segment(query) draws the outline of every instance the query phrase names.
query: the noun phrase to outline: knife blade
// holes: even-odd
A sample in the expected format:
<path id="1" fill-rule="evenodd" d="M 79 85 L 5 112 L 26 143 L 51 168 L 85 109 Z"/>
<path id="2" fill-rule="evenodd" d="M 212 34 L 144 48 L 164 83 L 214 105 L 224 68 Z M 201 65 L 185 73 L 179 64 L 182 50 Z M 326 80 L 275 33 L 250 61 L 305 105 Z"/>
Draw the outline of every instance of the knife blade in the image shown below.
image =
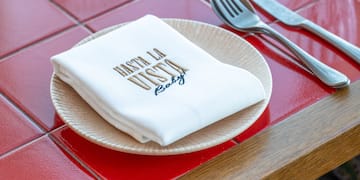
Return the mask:
<path id="1" fill-rule="evenodd" d="M 253 0 L 257 5 L 276 18 L 281 21 L 281 22 L 290 26 L 294 26 L 298 27 L 303 28 L 317 35 L 327 41 L 346 54 L 354 60 L 360 65 L 360 48 L 357 47 L 334 34 L 326 30 L 320 26 L 303 17 L 295 12 L 289 9 L 280 3 L 275 0 Z"/>

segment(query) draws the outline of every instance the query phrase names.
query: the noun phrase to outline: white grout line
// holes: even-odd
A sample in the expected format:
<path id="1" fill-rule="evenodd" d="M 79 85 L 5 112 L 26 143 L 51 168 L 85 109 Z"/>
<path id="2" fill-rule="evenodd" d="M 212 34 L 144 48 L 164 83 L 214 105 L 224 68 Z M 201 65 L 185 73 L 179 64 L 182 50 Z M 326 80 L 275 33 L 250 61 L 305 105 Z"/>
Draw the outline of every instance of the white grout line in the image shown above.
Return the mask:
<path id="1" fill-rule="evenodd" d="M 43 138 L 47 137 L 56 145 L 63 150 L 77 162 L 82 167 L 89 173 L 94 177 L 97 179 L 101 179 L 99 175 L 96 173 L 89 167 L 70 150 L 55 137 L 50 133 L 53 132 L 65 127 L 67 125 L 63 125 L 59 127 L 38 137 L 16 147 L 0 155 L 0 160 L 15 153 L 20 150 L 36 142 L 41 140 Z"/>
<path id="2" fill-rule="evenodd" d="M 62 149 L 78 163 L 85 169 L 93 176 L 97 179 L 101 179 L 99 175 L 91 168 L 76 155 L 64 144 L 60 141 L 53 135 L 52 136 L 51 132 L 54 132 L 60 129 L 61 128 L 57 128 L 50 132 L 48 137 L 57 145 Z M 65 126 L 61 127 L 62 128 L 66 127 Z"/>
<path id="3" fill-rule="evenodd" d="M 33 125 L 41 131 L 43 132 L 41 133 L 46 133 L 47 131 L 45 127 L 38 122 L 33 118 L 26 112 L 21 108 L 19 107 L 17 103 L 14 102 L 11 98 L 0 92 L 0 97 L 4 98 L 11 106 L 11 108 L 13 108 L 15 110 Z"/>
<path id="4" fill-rule="evenodd" d="M 65 145 L 58 140 L 52 133 L 66 127 L 66 123 L 50 131 L 48 131 L 45 129 L 40 125 L 21 109 L 10 99 L 2 93 L 0 91 L 0 97 L 3 97 L 12 107 L 14 109 L 19 113 L 27 118 L 29 122 L 33 124 L 35 128 L 39 128 L 42 132 L 44 134 L 42 134 L 37 137 L 35 137 L 29 141 L 26 142 L 9 150 L 2 154 L 0 154 L 0 160 L 3 158 L 11 155 L 19 150 L 24 148 L 33 143 L 40 140 L 41 139 L 46 136 L 54 143 L 60 147 L 62 149 L 78 163 L 85 169 L 93 176 L 97 179 L 101 179 L 99 175 L 98 175 L 79 158 Z"/>
<path id="5" fill-rule="evenodd" d="M 40 140 L 42 138 L 46 136 L 47 136 L 46 132 L 45 134 L 43 134 L 40 136 L 31 140 L 16 147 L 15 147 L 12 149 L 0 155 L 0 161 L 3 157 L 4 158 L 12 154 L 25 147 L 35 142 Z"/>
<path id="6" fill-rule="evenodd" d="M 41 38 L 31 42 L 28 44 L 26 44 L 20 49 L 13 51 L 2 56 L 0 56 L 0 63 L 22 52 L 39 44 L 46 42 L 59 36 L 75 28 L 80 26 L 76 25 L 71 25 L 68 27 L 66 27 L 60 30 L 46 36 L 42 37 Z"/>

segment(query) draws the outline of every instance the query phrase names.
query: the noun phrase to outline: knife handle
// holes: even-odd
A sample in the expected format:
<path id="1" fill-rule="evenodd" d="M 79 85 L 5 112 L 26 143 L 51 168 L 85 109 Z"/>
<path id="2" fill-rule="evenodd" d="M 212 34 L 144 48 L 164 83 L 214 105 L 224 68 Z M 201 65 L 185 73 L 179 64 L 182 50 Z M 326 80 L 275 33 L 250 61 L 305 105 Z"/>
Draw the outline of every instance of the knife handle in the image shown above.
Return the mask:
<path id="1" fill-rule="evenodd" d="M 332 44 L 340 50 L 346 54 L 354 60 L 359 64 L 360 64 L 360 48 L 359 48 L 352 44 L 339 37 L 332 33 L 326 30 L 320 26 L 308 20 L 305 20 L 301 25 L 302 27 L 319 36 L 325 40 Z"/>
<path id="2" fill-rule="evenodd" d="M 336 88 L 340 88 L 345 87 L 349 85 L 350 81 L 347 76 L 342 73 L 323 63 L 315 58 L 299 47 L 294 43 L 278 32 L 266 24 L 264 23 L 258 23 L 259 27 L 263 30 L 259 32 L 261 32 L 277 40 L 290 50 L 295 56 L 299 58 L 307 68 L 325 84 L 331 87 Z"/>

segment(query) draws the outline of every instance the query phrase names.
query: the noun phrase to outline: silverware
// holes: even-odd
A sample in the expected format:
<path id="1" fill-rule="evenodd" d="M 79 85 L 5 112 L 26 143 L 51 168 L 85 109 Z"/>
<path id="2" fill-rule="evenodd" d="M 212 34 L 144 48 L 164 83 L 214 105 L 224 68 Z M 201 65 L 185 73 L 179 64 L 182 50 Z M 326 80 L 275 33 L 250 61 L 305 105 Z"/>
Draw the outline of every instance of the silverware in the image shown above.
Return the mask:
<path id="1" fill-rule="evenodd" d="M 303 17 L 287 8 L 275 0 L 252 0 L 259 6 L 270 14 L 278 19 L 285 24 L 292 26 L 300 27 L 306 29 L 322 38 L 332 44 L 340 50 L 346 54 L 358 63 L 360 64 L 360 48 L 357 47 L 341 38 L 330 32 L 324 29 L 318 25 Z"/>
<path id="2" fill-rule="evenodd" d="M 301 60 L 304 65 L 316 76 L 325 84 L 331 87 L 336 88 L 340 88 L 345 87 L 349 85 L 350 81 L 345 75 L 319 61 L 307 53 L 285 37 L 260 20 L 250 2 L 246 0 L 210 0 L 211 4 L 214 11 L 225 23 L 234 28 L 241 31 L 248 32 L 261 33 L 269 36 L 276 40 L 277 40 L 290 50 L 297 58 Z"/>

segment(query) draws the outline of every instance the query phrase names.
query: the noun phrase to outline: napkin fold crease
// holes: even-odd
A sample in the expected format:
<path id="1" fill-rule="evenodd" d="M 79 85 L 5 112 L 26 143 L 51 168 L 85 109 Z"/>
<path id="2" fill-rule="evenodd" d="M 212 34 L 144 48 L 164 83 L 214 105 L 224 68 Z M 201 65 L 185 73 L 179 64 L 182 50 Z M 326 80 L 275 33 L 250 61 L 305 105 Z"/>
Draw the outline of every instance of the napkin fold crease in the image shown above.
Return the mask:
<path id="1" fill-rule="evenodd" d="M 96 112 L 116 128 L 128 134 L 142 143 L 153 141 L 163 146 L 168 145 L 219 120 L 259 102 L 264 99 L 265 95 L 264 89 L 259 79 L 249 72 L 241 68 L 222 63 L 184 37 L 184 36 L 160 19 L 152 15 L 147 15 L 141 18 L 91 41 L 51 57 L 55 74 L 74 89 Z"/>

